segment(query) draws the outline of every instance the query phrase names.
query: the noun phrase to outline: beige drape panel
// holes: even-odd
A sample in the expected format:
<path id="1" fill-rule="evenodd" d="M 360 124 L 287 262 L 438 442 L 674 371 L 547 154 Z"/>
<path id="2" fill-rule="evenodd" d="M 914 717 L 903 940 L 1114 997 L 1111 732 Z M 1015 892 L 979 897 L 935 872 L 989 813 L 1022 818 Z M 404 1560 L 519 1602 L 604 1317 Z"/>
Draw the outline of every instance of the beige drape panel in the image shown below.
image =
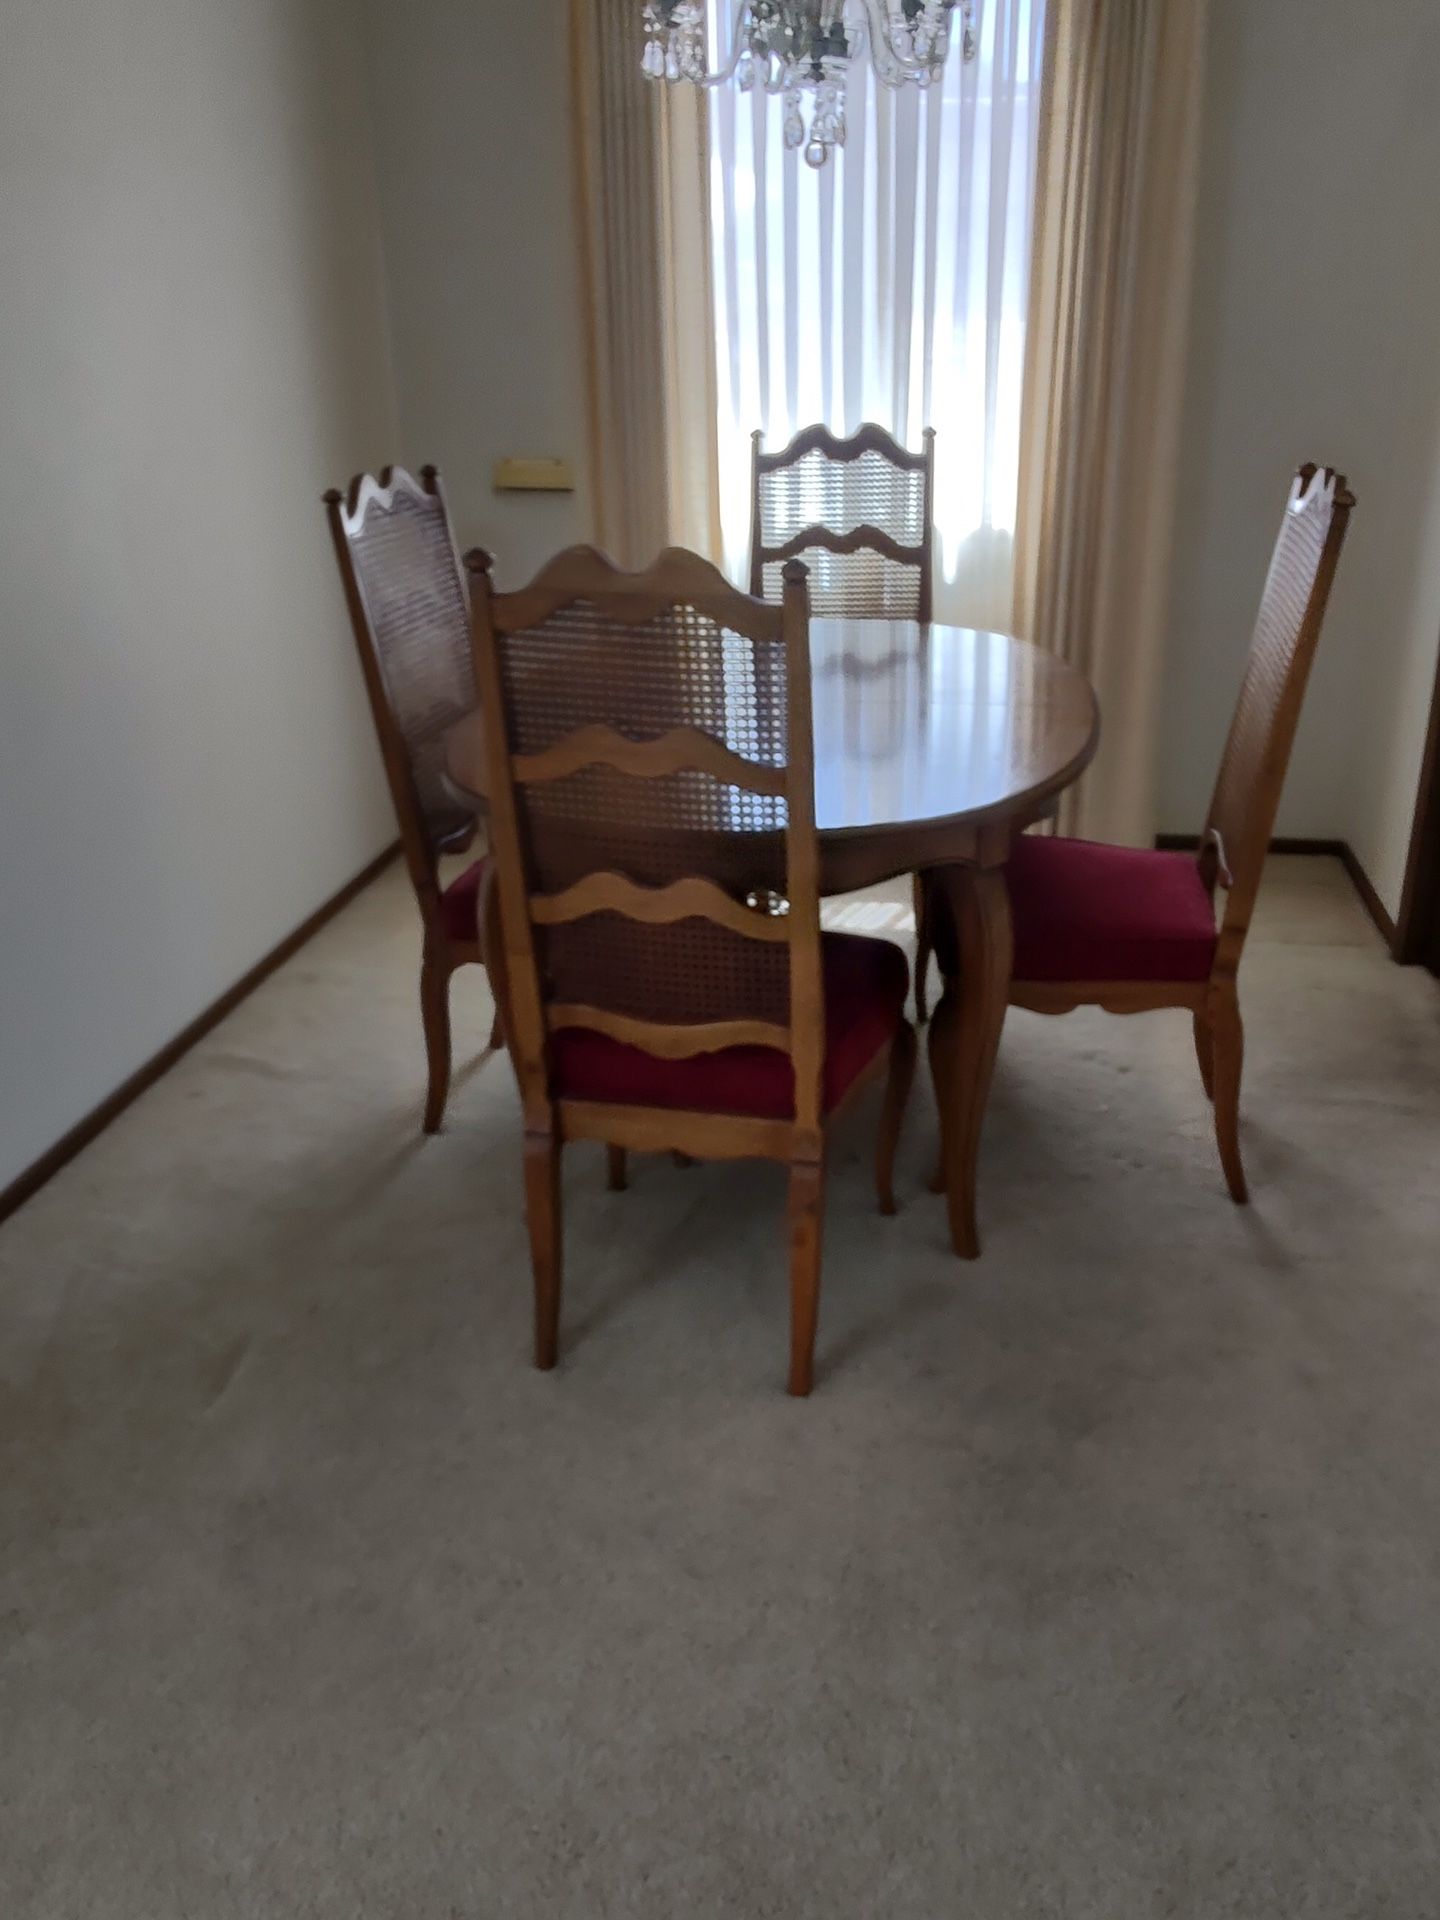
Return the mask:
<path id="1" fill-rule="evenodd" d="M 572 0 L 571 27 L 578 162 L 578 219 L 586 313 L 586 382 L 593 522 L 596 542 L 624 565 L 643 566 L 672 540 L 709 554 L 719 551 L 714 413 L 713 338 L 708 276 L 710 252 L 704 186 L 704 102 L 692 88 L 657 87 L 642 76 L 641 10 L 634 0 Z"/>
<path id="2" fill-rule="evenodd" d="M 662 309 L 665 317 L 666 367 L 665 419 L 670 539 L 719 563 L 722 556 L 716 377 L 716 336 L 711 269 L 712 252 L 707 185 L 709 95 L 693 87 L 666 87 L 662 94 L 661 125 L 662 231 Z"/>
<path id="3" fill-rule="evenodd" d="M 1100 695 L 1103 727 L 1099 758 L 1062 804 L 1061 831 L 1134 844 L 1147 844 L 1153 833 L 1157 698 L 1163 664 L 1172 529 L 1178 476 L 1207 0 L 1049 0 L 1034 262 L 1029 319 L 1017 537 L 1016 628 L 1085 671 Z"/>

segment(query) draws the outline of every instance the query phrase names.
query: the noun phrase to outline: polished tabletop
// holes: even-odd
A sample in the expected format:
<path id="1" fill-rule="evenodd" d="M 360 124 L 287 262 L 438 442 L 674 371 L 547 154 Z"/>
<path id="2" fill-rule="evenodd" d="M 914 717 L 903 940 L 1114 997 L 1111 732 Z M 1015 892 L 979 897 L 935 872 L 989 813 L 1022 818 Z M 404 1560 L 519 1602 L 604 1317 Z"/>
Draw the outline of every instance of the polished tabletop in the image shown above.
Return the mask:
<path id="1" fill-rule="evenodd" d="M 877 870 L 965 856 L 964 833 L 989 820 L 1035 818 L 1088 764 L 1098 741 L 1098 712 L 1093 691 L 1082 674 L 1050 654 L 1004 634 L 905 621 L 815 618 L 810 627 L 817 829 L 823 841 L 873 842 Z M 459 795 L 482 805 L 486 789 L 482 722 L 477 712 L 458 723 L 446 740 L 446 769 Z"/>
<path id="2" fill-rule="evenodd" d="M 1091 685 L 1076 670 L 1036 647 L 1002 634 L 903 621 L 815 620 L 811 632 L 817 828 L 823 833 L 859 835 L 893 829 L 897 824 L 979 819 L 1030 801 L 1044 802 L 1075 778 L 1095 751 L 1099 717 Z"/>

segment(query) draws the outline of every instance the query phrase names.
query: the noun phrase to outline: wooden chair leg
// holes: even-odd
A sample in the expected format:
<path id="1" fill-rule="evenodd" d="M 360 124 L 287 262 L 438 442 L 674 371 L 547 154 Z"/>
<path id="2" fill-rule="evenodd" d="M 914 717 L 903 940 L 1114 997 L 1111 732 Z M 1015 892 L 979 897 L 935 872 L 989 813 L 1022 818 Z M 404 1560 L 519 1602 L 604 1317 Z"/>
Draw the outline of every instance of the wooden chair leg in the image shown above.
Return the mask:
<path id="1" fill-rule="evenodd" d="M 433 1134 L 440 1130 L 448 1097 L 451 1074 L 451 1034 L 449 1008 L 450 970 L 432 954 L 426 954 L 422 963 L 420 988 L 421 1006 L 428 1065 L 428 1085 L 423 1124 L 424 1133 Z"/>
<path id="2" fill-rule="evenodd" d="M 1198 1010 L 1194 1016 L 1194 1043 L 1202 1081 L 1207 1099 L 1214 1101 L 1214 1053 L 1213 1038 L 1206 1013 Z"/>
<path id="3" fill-rule="evenodd" d="M 977 1164 L 989 1092 L 1007 1009 L 1013 956 L 1013 934 L 1007 882 L 1003 867 L 979 868 L 956 866 L 937 870 L 931 881 L 932 888 L 945 890 L 958 940 L 954 977 L 946 969 L 944 993 L 931 1026 L 931 1055 L 938 1096 L 942 1099 L 941 1136 L 951 1243 L 960 1258 L 977 1259 L 981 1250 L 976 1219 Z"/>
<path id="4" fill-rule="evenodd" d="M 1249 1196 L 1241 1155 L 1239 1137 L 1239 1105 L 1244 1049 L 1243 1023 L 1234 986 L 1213 995 L 1208 1015 L 1213 1053 L 1214 1102 L 1217 1143 L 1230 1195 L 1237 1204 L 1245 1204 Z"/>
<path id="5" fill-rule="evenodd" d="M 928 1039 L 928 1054 L 934 1091 L 940 1135 L 937 1160 L 929 1184 L 931 1193 L 942 1194 L 946 1191 L 947 1146 L 945 1135 L 948 1122 L 953 1109 L 953 1040 L 948 1023 L 939 1018 L 930 1023 Z"/>
<path id="6" fill-rule="evenodd" d="M 928 1021 L 927 978 L 933 950 L 933 931 L 927 883 L 924 875 L 917 872 L 913 877 L 913 900 L 917 942 L 914 970 L 914 984 L 917 1024 L 923 1025 Z"/>
<path id="7" fill-rule="evenodd" d="M 556 1366 L 562 1283 L 562 1225 L 559 1174 L 561 1146 L 550 1134 L 526 1134 L 524 1152 L 527 1219 L 531 1243 L 534 1286 L 535 1366 L 544 1371 Z"/>
<path id="8" fill-rule="evenodd" d="M 488 1043 L 489 1050 L 493 1052 L 505 1049 L 505 1043 L 502 1019 L 497 1009 L 492 1022 L 492 1027 Z"/>
<path id="9" fill-rule="evenodd" d="M 628 1186 L 626 1149 L 610 1144 L 607 1148 L 607 1182 L 609 1190 L 613 1192 L 624 1192 Z"/>
<path id="10" fill-rule="evenodd" d="M 914 1028 L 907 1022 L 902 1022 L 893 1041 L 877 1147 L 876 1178 L 880 1211 L 889 1217 L 897 1211 L 893 1186 L 894 1162 L 916 1065 L 917 1041 Z"/>
<path id="11" fill-rule="evenodd" d="M 797 1161 L 790 1166 L 789 1211 L 791 1310 L 791 1350 L 788 1392 L 795 1397 L 807 1397 L 812 1389 L 820 1285 L 823 1217 L 823 1164 Z"/>

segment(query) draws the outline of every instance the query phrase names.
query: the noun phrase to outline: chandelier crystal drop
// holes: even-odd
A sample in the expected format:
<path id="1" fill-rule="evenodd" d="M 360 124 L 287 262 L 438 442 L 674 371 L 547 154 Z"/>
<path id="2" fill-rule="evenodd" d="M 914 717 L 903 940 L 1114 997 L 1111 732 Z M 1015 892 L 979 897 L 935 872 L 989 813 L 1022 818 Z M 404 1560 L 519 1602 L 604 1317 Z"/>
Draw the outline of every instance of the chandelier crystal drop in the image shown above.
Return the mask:
<path id="1" fill-rule="evenodd" d="M 784 96 L 783 135 L 787 148 L 803 149 L 807 163 L 818 170 L 846 139 L 846 91 L 849 66 L 868 50 L 878 80 L 888 87 L 929 87 L 941 76 L 951 45 L 954 16 L 959 15 L 962 56 L 968 63 L 977 57 L 976 0 L 738 0 L 730 64 L 713 74 L 708 66 L 706 0 L 643 0 L 645 43 L 642 69 L 651 79 L 715 86 L 733 79 L 742 92 L 758 88 Z M 807 127 L 803 101 L 806 93 L 814 96 Z"/>

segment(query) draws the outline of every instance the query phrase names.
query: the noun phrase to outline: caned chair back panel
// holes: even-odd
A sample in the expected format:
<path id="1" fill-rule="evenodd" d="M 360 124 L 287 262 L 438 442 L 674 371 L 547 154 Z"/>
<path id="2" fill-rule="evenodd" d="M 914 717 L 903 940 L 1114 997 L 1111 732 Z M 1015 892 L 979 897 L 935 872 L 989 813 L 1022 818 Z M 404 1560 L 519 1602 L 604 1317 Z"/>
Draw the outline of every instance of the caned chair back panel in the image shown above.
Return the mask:
<path id="1" fill-rule="evenodd" d="M 1223 857 L 1231 876 L 1224 928 L 1233 936 L 1243 938 L 1263 870 L 1307 682 L 1353 501 L 1343 476 L 1308 464 L 1297 473 L 1271 560 L 1246 669 L 1208 815 L 1205 858 Z"/>
<path id="2" fill-rule="evenodd" d="M 782 1047 L 797 1061 L 797 1102 L 806 1065 L 817 1107 L 820 1054 L 819 926 L 809 705 L 808 636 L 803 581 L 789 583 L 784 607 L 764 606 L 729 587 L 707 562 L 672 549 L 646 574 L 623 574 L 590 548 L 559 557 L 521 594 L 494 595 L 481 557 L 475 591 L 476 666 L 486 710 L 487 758 L 509 778 L 491 777 L 492 831 L 514 1016 L 523 1030 L 516 1060 L 525 1083 L 524 1000 L 534 1003 L 537 1072 L 554 1033 L 568 1027 L 590 1027 L 672 1059 L 745 1042 Z"/>
<path id="3" fill-rule="evenodd" d="M 428 466 L 417 480 L 401 468 L 386 468 L 378 478 L 359 476 L 345 496 L 327 495 L 337 550 L 350 595 L 354 625 L 403 831 L 408 815 L 431 867 L 437 850 L 472 824 L 445 787 L 443 775 L 444 734 L 476 704 L 467 583 L 453 540 L 438 473 Z"/>
<path id="4" fill-rule="evenodd" d="M 810 608 L 816 615 L 930 619 L 932 606 L 933 490 L 934 434 L 927 430 L 923 453 L 910 453 L 879 427 L 867 425 L 849 439 L 839 440 L 819 426 L 805 430 L 780 452 L 766 454 L 758 432 L 753 440 L 751 591 L 770 600 L 779 598 L 785 561 L 798 556 L 810 567 Z"/>

